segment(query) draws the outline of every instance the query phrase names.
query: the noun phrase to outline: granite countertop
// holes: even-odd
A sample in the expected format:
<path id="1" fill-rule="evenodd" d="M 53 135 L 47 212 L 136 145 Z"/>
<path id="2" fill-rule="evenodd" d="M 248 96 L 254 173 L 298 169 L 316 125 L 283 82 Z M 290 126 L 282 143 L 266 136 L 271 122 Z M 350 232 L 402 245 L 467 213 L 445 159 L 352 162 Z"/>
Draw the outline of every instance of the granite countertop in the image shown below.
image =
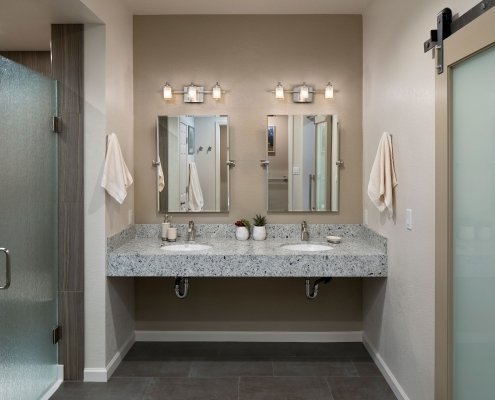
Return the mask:
<path id="1" fill-rule="evenodd" d="M 328 244 L 334 248 L 328 251 L 312 252 L 299 252 L 283 249 L 282 245 L 300 243 L 298 237 L 300 233 L 300 225 L 267 225 L 268 238 L 264 241 L 235 241 L 231 225 L 209 225 L 197 225 L 197 235 L 195 243 L 210 245 L 210 249 L 190 252 L 166 251 L 161 248 L 168 245 L 159 239 L 159 225 L 137 225 L 109 239 L 107 246 L 107 277 L 174 277 L 178 276 L 187 277 L 387 277 L 387 258 L 386 239 L 361 225 L 310 225 L 310 243 L 325 243 L 325 236 L 332 234 L 343 237 L 341 244 Z M 186 225 L 177 225 L 181 237 L 177 243 L 184 243 Z"/>

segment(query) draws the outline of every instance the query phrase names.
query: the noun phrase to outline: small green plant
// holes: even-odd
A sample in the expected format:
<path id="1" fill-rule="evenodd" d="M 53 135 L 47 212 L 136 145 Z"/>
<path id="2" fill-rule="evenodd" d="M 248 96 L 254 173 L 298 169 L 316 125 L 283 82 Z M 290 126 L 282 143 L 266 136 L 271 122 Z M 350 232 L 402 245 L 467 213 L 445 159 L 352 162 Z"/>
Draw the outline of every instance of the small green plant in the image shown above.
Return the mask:
<path id="1" fill-rule="evenodd" d="M 235 222 L 235 226 L 240 227 L 246 227 L 249 231 L 251 226 L 251 225 L 249 221 L 246 219 L 242 219 Z"/>
<path id="2" fill-rule="evenodd" d="M 267 222 L 265 216 L 262 216 L 258 214 L 253 218 L 254 225 L 259 227 L 261 226 L 265 226 Z"/>

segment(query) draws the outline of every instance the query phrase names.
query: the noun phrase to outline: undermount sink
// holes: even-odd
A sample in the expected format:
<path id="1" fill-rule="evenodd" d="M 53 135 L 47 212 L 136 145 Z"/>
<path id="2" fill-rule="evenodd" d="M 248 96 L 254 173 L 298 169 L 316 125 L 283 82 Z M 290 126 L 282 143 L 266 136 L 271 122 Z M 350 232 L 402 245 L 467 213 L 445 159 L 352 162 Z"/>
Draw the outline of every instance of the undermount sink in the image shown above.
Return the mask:
<path id="1" fill-rule="evenodd" d="M 186 243 L 182 244 L 178 244 L 166 245 L 161 248 L 165 251 L 169 251 L 188 252 L 206 250 L 211 248 L 211 246 L 207 245 L 192 243 Z"/>
<path id="2" fill-rule="evenodd" d="M 333 247 L 326 245 L 320 244 L 304 243 L 300 243 L 302 244 L 296 244 L 286 245 L 282 246 L 282 249 L 294 251 L 316 252 L 332 250 L 334 248 Z"/>

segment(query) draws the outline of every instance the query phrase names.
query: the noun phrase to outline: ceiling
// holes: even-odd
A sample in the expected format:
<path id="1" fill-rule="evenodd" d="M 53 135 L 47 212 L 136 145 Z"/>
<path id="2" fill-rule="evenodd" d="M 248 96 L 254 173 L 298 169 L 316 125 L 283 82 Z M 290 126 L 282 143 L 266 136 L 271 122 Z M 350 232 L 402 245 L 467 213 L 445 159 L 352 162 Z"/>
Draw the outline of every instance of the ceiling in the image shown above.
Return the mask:
<path id="1" fill-rule="evenodd" d="M 102 22 L 79 0 L 0 0 L 0 50 L 50 50 L 50 25 L 54 23 L 98 23 Z M 365 7 L 370 0 L 118 0 L 134 14 L 141 15 L 184 14 L 362 14 Z"/>
<path id="2" fill-rule="evenodd" d="M 53 23 L 95 23 L 102 22 L 78 0 L 0 0 L 0 50 L 49 50 L 50 46 L 50 25 Z"/>
<path id="3" fill-rule="evenodd" d="M 185 14 L 362 14 L 365 7 L 369 0 L 120 0 L 126 2 L 133 13 L 137 15 Z"/>

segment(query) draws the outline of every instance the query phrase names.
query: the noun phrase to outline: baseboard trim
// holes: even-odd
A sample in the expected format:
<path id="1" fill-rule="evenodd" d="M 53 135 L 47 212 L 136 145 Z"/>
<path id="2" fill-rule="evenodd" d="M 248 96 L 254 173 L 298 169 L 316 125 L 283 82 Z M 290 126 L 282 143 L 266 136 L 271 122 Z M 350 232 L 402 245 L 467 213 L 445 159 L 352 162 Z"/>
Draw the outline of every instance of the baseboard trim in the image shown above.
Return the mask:
<path id="1" fill-rule="evenodd" d="M 365 335 L 363 335 L 363 343 L 386 380 L 396 396 L 398 400 L 410 400 L 405 391 L 402 387 L 397 379 L 381 356 Z"/>
<path id="2" fill-rule="evenodd" d="M 136 340 L 135 339 L 135 333 L 133 332 L 125 342 L 119 349 L 112 358 L 105 368 L 84 368 L 84 382 L 107 382 L 119 365 Z"/>
<path id="3" fill-rule="evenodd" d="M 265 332 L 241 331 L 152 331 L 136 330 L 135 337 L 137 342 L 157 342 L 161 341 L 166 342 L 362 342 L 363 331 L 307 332 L 279 332 L 275 331 Z"/>
<path id="4" fill-rule="evenodd" d="M 63 382 L 64 380 L 64 366 L 62 365 L 57 365 L 57 379 L 54 383 L 40 398 L 40 400 L 49 400 L 51 397 L 58 389 Z"/>

